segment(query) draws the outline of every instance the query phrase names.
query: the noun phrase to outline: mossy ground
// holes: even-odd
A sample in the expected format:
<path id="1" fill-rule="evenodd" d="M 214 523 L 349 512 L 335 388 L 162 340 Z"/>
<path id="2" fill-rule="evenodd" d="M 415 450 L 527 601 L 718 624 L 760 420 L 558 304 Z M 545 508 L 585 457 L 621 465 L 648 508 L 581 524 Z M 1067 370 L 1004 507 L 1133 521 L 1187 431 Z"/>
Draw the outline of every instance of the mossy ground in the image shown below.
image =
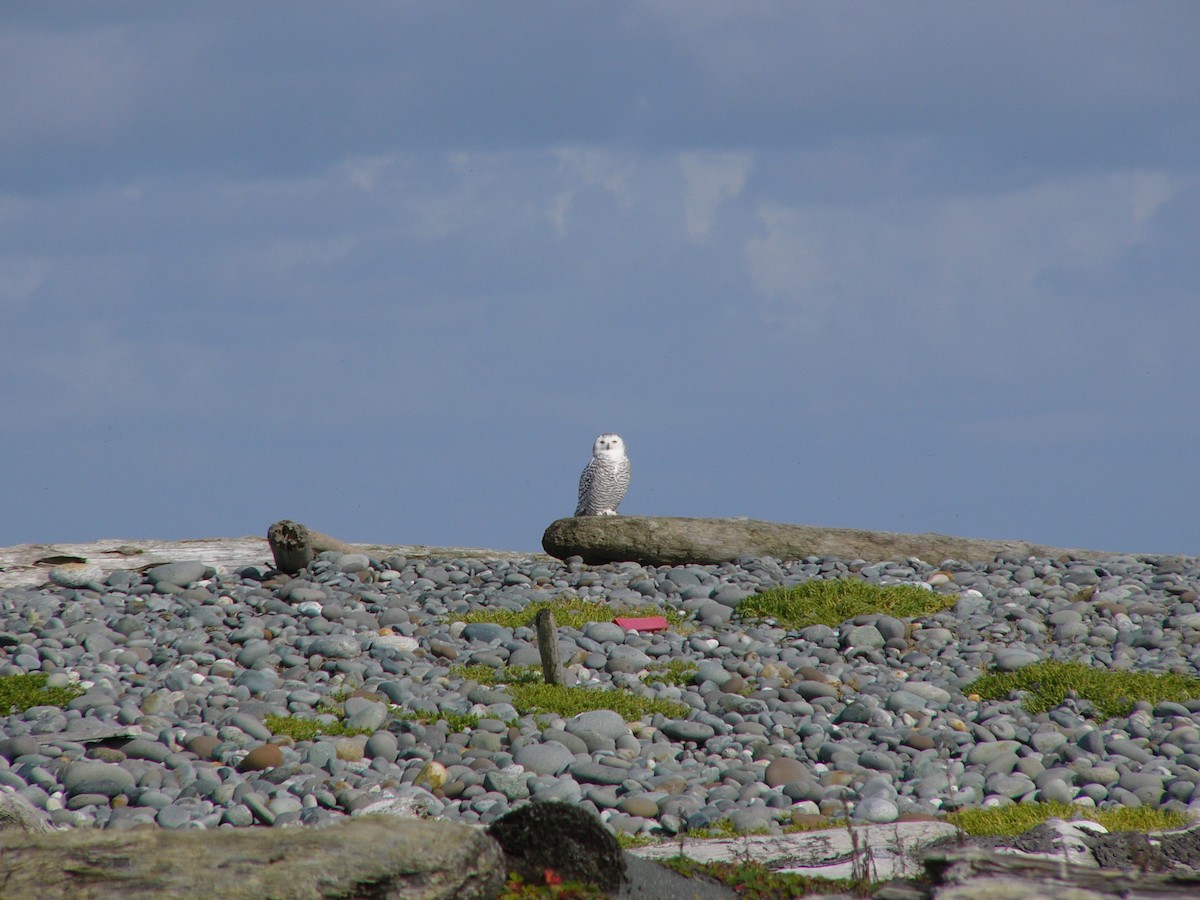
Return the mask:
<path id="1" fill-rule="evenodd" d="M 64 707 L 72 700 L 84 693 L 84 689 L 76 685 L 61 687 L 47 687 L 48 675 L 44 673 L 29 673 L 0 677 L 0 715 L 10 715 L 23 712 L 32 707 L 39 706 L 51 706 Z"/>
<path id="2" fill-rule="evenodd" d="M 1005 699 L 1014 691 L 1026 692 L 1021 705 L 1032 714 L 1044 713 L 1061 704 L 1070 695 L 1089 702 L 1104 719 L 1127 715 L 1138 699 L 1154 703 L 1165 701 L 1179 702 L 1200 698 L 1200 678 L 1182 675 L 1100 669 L 1083 663 L 1048 660 L 1029 665 L 1013 672 L 993 673 L 982 676 L 962 690 L 967 694 L 976 693 L 983 699 Z"/>
<path id="3" fill-rule="evenodd" d="M 454 673 L 482 684 L 504 686 L 519 714 L 553 713 L 566 717 L 593 710 L 606 709 L 615 711 L 631 722 L 657 712 L 674 719 L 686 715 L 690 708 L 686 704 L 655 698 L 643 697 L 626 691 L 597 689 L 580 686 L 550 685 L 545 683 L 540 668 L 532 666 L 494 669 L 485 665 L 455 668 Z"/>
<path id="4" fill-rule="evenodd" d="M 1096 822 L 1111 832 L 1169 830 L 1187 825 L 1191 820 L 1186 814 L 1148 807 L 1128 807 L 1105 809 L 1057 803 L 1022 803 L 989 809 L 965 809 L 947 815 L 947 820 L 970 836 L 1010 836 L 1024 833 L 1052 818 L 1068 820 L 1081 818 Z"/>
<path id="5" fill-rule="evenodd" d="M 469 623 L 489 623 L 511 628 L 524 627 L 533 627 L 537 613 L 547 608 L 553 613 L 556 626 L 580 629 L 593 622 L 610 622 L 617 617 L 643 617 L 651 614 L 663 616 L 671 627 L 678 629 L 685 625 L 686 617 L 676 610 L 668 608 L 630 606 L 626 605 L 612 606 L 602 602 L 564 595 L 552 601 L 537 601 L 518 611 L 499 609 L 479 609 L 463 615 L 453 615 L 451 620 Z"/>
<path id="6" fill-rule="evenodd" d="M 316 719 L 297 716 L 267 715 L 263 723 L 274 735 L 287 735 L 295 741 L 310 741 L 322 736 L 341 737 L 372 733 L 371 729 L 359 729 L 349 728 L 340 720 L 330 723 Z"/>
<path id="7" fill-rule="evenodd" d="M 686 686 L 694 683 L 697 665 L 693 660 L 673 659 L 653 667 L 648 670 L 645 680 L 649 682 L 658 682 L 678 686 Z"/>
<path id="8" fill-rule="evenodd" d="M 797 629 L 819 624 L 834 627 L 858 615 L 884 614 L 900 618 L 918 618 L 932 615 L 952 607 L 957 600 L 956 595 L 942 594 L 909 584 L 881 585 L 859 579 L 836 579 L 810 580 L 793 586 L 776 588 L 745 598 L 739 602 L 736 611 L 742 618 L 771 618 L 781 625 Z"/>

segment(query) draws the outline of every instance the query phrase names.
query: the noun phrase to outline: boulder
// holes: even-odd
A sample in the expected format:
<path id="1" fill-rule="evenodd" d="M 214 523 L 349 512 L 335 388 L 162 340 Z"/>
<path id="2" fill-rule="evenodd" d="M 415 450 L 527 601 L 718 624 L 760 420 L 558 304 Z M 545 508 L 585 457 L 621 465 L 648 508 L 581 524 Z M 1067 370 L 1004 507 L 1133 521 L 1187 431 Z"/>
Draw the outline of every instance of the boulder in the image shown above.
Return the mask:
<path id="1" fill-rule="evenodd" d="M 6 900 L 44 900 L 86 897 L 95 900 L 158 897 L 239 900 L 310 900 L 353 897 L 491 900 L 501 892 L 505 881 L 504 855 L 498 844 L 479 829 L 454 823 L 369 815 L 321 828 L 108 831 L 70 830 L 49 834 L 24 833 L 20 830 L 0 832 L 0 892 Z"/>
<path id="2" fill-rule="evenodd" d="M 912 534 L 772 523 L 744 518 L 700 518 L 625 516 L 559 518 L 546 529 L 541 543 L 548 554 L 562 560 L 576 555 L 591 566 L 614 562 L 634 562 L 645 565 L 717 564 L 743 557 L 768 556 L 783 560 L 794 560 L 812 556 L 878 561 L 916 557 L 932 563 L 943 560 L 990 561 L 998 554 L 1050 557 L 1068 555 L 1085 558 L 1104 555 L 1097 551 L 1052 548 L 1023 541 L 993 541 L 953 537 L 934 533 Z"/>
<path id="3" fill-rule="evenodd" d="M 596 817 L 580 807 L 568 803 L 549 801 L 534 801 L 502 816 L 489 826 L 488 832 L 503 848 L 509 871 L 519 874 L 526 883 L 543 884 L 548 870 L 566 881 L 576 881 L 595 886 L 611 894 L 619 891 L 625 882 L 625 859 L 615 838 Z"/>

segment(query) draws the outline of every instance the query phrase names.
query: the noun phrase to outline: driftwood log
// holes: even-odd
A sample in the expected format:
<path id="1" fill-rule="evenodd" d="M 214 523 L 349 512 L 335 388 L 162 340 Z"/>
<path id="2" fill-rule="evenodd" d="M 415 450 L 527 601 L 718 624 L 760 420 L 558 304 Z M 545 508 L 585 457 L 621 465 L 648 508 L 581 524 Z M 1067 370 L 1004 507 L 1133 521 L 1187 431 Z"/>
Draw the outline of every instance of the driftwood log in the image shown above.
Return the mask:
<path id="1" fill-rule="evenodd" d="M 815 556 L 876 561 L 917 557 L 931 563 L 949 559 L 965 561 L 991 561 L 998 553 L 1053 558 L 1068 555 L 1084 558 L 1111 555 L 1103 552 L 1049 547 L 1022 541 L 993 541 L 954 537 L 933 533 L 913 534 L 782 524 L 742 518 L 689 518 L 633 516 L 595 516 L 558 519 L 545 530 L 541 544 L 547 553 L 562 560 L 577 555 L 589 566 L 621 561 L 651 565 L 716 564 L 742 558 L 767 556 L 789 560 Z"/>
<path id="2" fill-rule="evenodd" d="M 198 561 L 227 572 L 248 566 L 272 566 L 273 555 L 267 539 L 262 536 L 245 536 L 235 538 L 205 538 L 174 541 L 107 539 L 86 543 L 26 544 L 0 548 L 0 589 L 43 586 L 54 569 L 66 566 L 94 566 L 99 571 L 88 577 L 101 581 L 115 570 L 141 571 L 170 562 Z M 496 550 L 482 548 L 387 544 L 339 543 L 351 552 L 363 553 L 377 559 L 399 556 L 411 558 L 500 559 L 506 560 L 549 559 L 541 553 Z"/>
<path id="3" fill-rule="evenodd" d="M 366 816 L 323 828 L 105 831 L 73 830 L 44 834 L 4 832 L 0 839 L 0 896 L 8 900 L 157 900 L 182 898 L 236 900 L 316 900 L 359 897 L 492 900 L 500 891 L 505 881 L 504 855 L 499 845 L 478 828 L 445 822 L 382 816 Z"/>
<path id="4" fill-rule="evenodd" d="M 353 552 L 354 548 L 346 543 L 319 532 L 314 531 L 299 523 L 285 519 L 273 523 L 268 529 L 267 538 L 277 569 L 287 574 L 294 574 L 308 566 L 319 553 L 329 550 L 345 553 Z"/>
<path id="5" fill-rule="evenodd" d="M 929 854 L 924 862 L 935 883 L 931 896 L 935 900 L 1005 900 L 1009 898 L 1061 898 L 1065 900 L 1187 900 L 1200 897 L 1200 872 L 1193 870 L 1178 872 L 1150 872 L 1108 869 L 1068 864 L 1060 860 L 970 848 L 941 854 Z"/>

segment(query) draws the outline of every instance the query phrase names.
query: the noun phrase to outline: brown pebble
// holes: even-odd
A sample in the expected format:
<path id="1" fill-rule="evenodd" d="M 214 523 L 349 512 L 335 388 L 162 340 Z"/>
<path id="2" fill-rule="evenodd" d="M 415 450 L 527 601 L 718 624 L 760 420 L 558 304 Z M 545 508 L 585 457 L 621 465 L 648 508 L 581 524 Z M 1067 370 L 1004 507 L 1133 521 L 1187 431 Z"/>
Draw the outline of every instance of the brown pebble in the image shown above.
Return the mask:
<path id="1" fill-rule="evenodd" d="M 338 759 L 349 762 L 360 762 L 364 757 L 364 750 L 362 745 L 356 741 L 348 740 L 339 740 L 335 742 L 336 754 Z"/>
<path id="2" fill-rule="evenodd" d="M 821 785 L 825 787 L 842 786 L 849 786 L 853 781 L 853 774 L 849 772 L 839 771 L 829 771 L 819 775 L 819 781 Z"/>
<path id="3" fill-rule="evenodd" d="M 828 675 L 815 668 L 807 666 L 797 667 L 796 675 L 804 680 L 817 682 L 827 684 L 835 683 L 835 679 L 830 678 Z"/>
<path id="4" fill-rule="evenodd" d="M 188 739 L 185 744 L 186 749 L 201 759 L 210 759 L 214 758 L 214 751 L 221 742 L 216 736 L 210 735 L 200 735 Z"/>
<path id="5" fill-rule="evenodd" d="M 828 826 L 830 821 L 825 817 L 817 814 L 807 813 L 793 812 L 791 816 L 792 824 L 799 827 L 816 829 Z"/>
<path id="6" fill-rule="evenodd" d="M 119 763 L 123 761 L 127 758 L 124 752 L 115 748 L 99 746 L 100 747 L 93 747 L 87 755 L 92 758 L 107 763 Z"/>
<path id="7" fill-rule="evenodd" d="M 739 694 L 748 690 L 748 684 L 745 678 L 738 675 L 734 675 L 726 681 L 720 688 L 723 693 L 732 694 Z"/>
<path id="8" fill-rule="evenodd" d="M 261 771 L 281 765 L 283 761 L 281 749 L 277 745 L 268 743 L 260 745 L 252 750 L 246 755 L 238 766 L 238 770 L 243 772 L 252 771 Z"/>
<path id="9" fill-rule="evenodd" d="M 904 738 L 904 744 L 911 748 L 918 750 L 930 750 L 936 748 L 936 743 L 932 738 L 927 735 L 915 732 L 911 732 Z"/>

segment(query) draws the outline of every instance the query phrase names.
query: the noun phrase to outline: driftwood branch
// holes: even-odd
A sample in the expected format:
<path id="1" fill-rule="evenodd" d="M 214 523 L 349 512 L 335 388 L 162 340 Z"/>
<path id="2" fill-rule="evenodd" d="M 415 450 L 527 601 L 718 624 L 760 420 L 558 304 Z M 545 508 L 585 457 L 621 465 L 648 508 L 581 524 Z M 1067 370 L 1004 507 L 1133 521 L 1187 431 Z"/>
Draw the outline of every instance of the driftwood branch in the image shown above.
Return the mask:
<path id="1" fill-rule="evenodd" d="M 1011 853 L 1001 853 L 975 848 L 926 855 L 925 864 L 936 884 L 932 897 L 952 897 L 956 900 L 981 900 L 998 897 L 1049 896 L 1058 893 L 1098 900 L 1102 898 L 1121 898 L 1129 900 L 1184 900 L 1200 896 L 1200 873 L 1194 870 L 1179 872 L 1135 872 L 1067 864 L 1061 860 Z"/>
<path id="2" fill-rule="evenodd" d="M 503 886 L 505 870 L 501 847 L 481 831 L 452 823 L 372 815 L 325 828 L 103 831 L 73 830 L 48 834 L 4 834 L 0 839 L 0 896 L 12 900 L 169 898 L 251 900 L 267 897 L 294 900 L 355 897 L 493 898 Z"/>

